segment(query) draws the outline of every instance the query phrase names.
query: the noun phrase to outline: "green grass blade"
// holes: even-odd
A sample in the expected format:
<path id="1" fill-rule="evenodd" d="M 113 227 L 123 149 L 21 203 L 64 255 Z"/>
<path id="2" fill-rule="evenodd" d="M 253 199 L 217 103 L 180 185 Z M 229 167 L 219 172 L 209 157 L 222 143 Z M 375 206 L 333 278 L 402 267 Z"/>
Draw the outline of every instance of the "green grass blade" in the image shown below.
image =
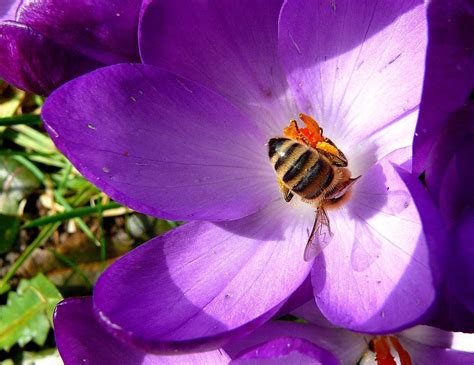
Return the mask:
<path id="1" fill-rule="evenodd" d="M 62 172 L 62 177 L 58 185 L 58 190 L 62 192 L 63 191 L 65 187 L 72 169 L 72 165 L 69 163 L 68 163 Z"/>
<path id="2" fill-rule="evenodd" d="M 87 215 L 98 213 L 102 210 L 103 211 L 114 209 L 121 207 L 118 203 L 113 202 L 99 207 L 92 207 L 90 206 L 86 207 L 74 208 L 73 210 L 49 216 L 43 217 L 36 219 L 25 224 L 20 228 L 28 228 L 37 227 L 48 224 L 56 222 L 61 222 L 69 219 L 86 216 Z"/>
<path id="3" fill-rule="evenodd" d="M 11 157 L 13 159 L 24 166 L 27 169 L 42 183 L 44 184 L 45 182 L 45 176 L 41 170 L 34 164 L 26 158 L 23 156 L 19 155 L 15 155 Z"/>
<path id="4" fill-rule="evenodd" d="M 38 125 L 41 123 L 41 119 L 39 115 L 17 115 L 19 116 L 15 116 L 0 118 L 0 126 L 12 126 L 21 124 L 26 125 Z"/>
<path id="5" fill-rule="evenodd" d="M 63 158 L 57 158 L 61 156 L 57 155 L 51 155 L 54 157 L 51 157 L 39 154 L 30 154 L 29 159 L 35 162 L 37 162 L 46 165 L 55 167 L 64 168 L 66 165 L 67 167 L 67 163 Z"/>
<path id="6" fill-rule="evenodd" d="M 8 139 L 12 141 L 18 145 L 24 148 L 28 151 L 32 151 L 49 154 L 53 153 L 57 153 L 53 143 L 47 136 L 40 132 L 28 126 L 24 125 L 16 125 L 10 127 L 3 132 L 3 137 Z"/>
<path id="7" fill-rule="evenodd" d="M 26 125 L 15 125 L 10 128 L 23 135 L 28 137 L 34 141 L 38 144 L 51 151 L 54 151 L 55 149 L 54 143 L 52 141 L 49 136 L 33 128 Z"/>

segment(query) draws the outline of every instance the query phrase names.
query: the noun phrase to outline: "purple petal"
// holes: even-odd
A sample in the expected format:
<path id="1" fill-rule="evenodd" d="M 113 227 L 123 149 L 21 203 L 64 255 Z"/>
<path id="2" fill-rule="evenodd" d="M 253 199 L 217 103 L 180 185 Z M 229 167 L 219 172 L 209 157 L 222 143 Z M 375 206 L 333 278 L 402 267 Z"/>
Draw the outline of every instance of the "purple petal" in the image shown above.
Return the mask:
<path id="1" fill-rule="evenodd" d="M 267 323 L 245 337 L 234 338 L 223 347 L 232 359 L 236 359 L 243 353 L 247 352 L 251 348 L 255 348 L 261 345 L 280 338 L 296 338 L 303 339 L 315 345 L 319 348 L 329 350 L 342 364 L 355 364 L 360 358 L 361 354 L 367 347 L 366 339 L 362 336 L 339 328 L 327 328 L 315 326 L 311 324 L 306 324 L 282 321 L 273 321 Z M 289 361 L 286 363 L 294 363 Z"/>
<path id="2" fill-rule="evenodd" d="M 221 350 L 193 354 L 164 356 L 148 354 L 136 348 L 125 345 L 109 334 L 99 324 L 94 317 L 91 297 L 67 299 L 57 305 L 54 316 L 54 326 L 57 346 L 65 365 L 74 365 L 82 363 L 99 364 L 147 365 L 184 363 L 189 364 L 228 364 L 229 357 Z"/>
<path id="3" fill-rule="evenodd" d="M 469 287 L 472 278 L 470 259 L 472 255 L 470 248 L 472 244 L 472 234 L 471 229 L 474 225 L 474 218 L 471 211 L 474 204 L 474 195 L 471 188 L 471 182 L 474 178 L 471 159 L 474 154 L 474 106 L 472 102 L 451 113 L 430 154 L 426 161 L 425 181 L 428 188 L 435 201 L 439 206 L 449 232 L 449 254 L 447 255 L 449 262 L 445 277 L 445 282 L 438 296 L 437 311 L 432 317 L 429 323 L 448 330 L 457 331 L 474 331 L 474 298 Z"/>
<path id="4" fill-rule="evenodd" d="M 438 364 L 461 365 L 471 364 L 474 363 L 474 353 L 470 353 L 443 348 L 427 346 L 417 342 L 401 338 L 400 337 L 400 342 L 410 355 L 413 364 Z"/>
<path id="5" fill-rule="evenodd" d="M 115 0 L 103 1 L 78 0 L 65 2 L 64 0 L 24 0 L 17 13 L 17 21 L 31 27 L 45 36 L 68 49 L 77 51 L 86 57 L 90 58 L 104 64 L 111 64 L 123 62 L 139 62 L 138 47 L 138 37 L 137 33 L 141 0 Z"/>
<path id="6" fill-rule="evenodd" d="M 175 220 L 221 220 L 236 219 L 255 212 L 281 196 L 273 170 L 267 156 L 266 139 L 253 123 L 220 96 L 199 85 L 152 66 L 138 65 L 117 65 L 98 70 L 68 83 L 49 97 L 43 109 L 43 119 L 56 145 L 74 164 L 82 174 L 114 199 L 140 212 Z"/>
<path id="7" fill-rule="evenodd" d="M 443 233 L 441 220 L 429 197 L 418 180 L 404 172 L 394 164 L 400 164 L 400 158 L 406 155 L 406 149 L 391 154 L 373 167 L 355 184 L 351 200 L 337 211 L 329 211 L 334 238 L 323 254 L 316 258 L 312 273 L 312 277 L 316 301 L 324 316 L 336 325 L 357 331 L 375 333 L 391 332 L 406 327 L 416 321 L 427 311 L 434 299 L 436 282 L 432 272 L 432 266 L 442 273 L 441 265 L 435 253 L 428 250 L 429 244 L 434 252 L 442 243 L 432 241 L 433 236 L 442 239 Z"/>
<path id="8" fill-rule="evenodd" d="M 430 318 L 429 324 L 435 326 L 451 331 L 474 332 L 474 286 L 472 282 L 472 277 L 474 277 L 474 272 L 472 264 L 472 259 L 474 252 L 472 243 L 474 235 L 474 213 L 473 209 L 469 207 L 457 218 L 456 223 L 450 230 L 449 241 L 449 253 L 448 255 L 449 265 L 446 271 L 444 284 L 438 294 L 437 310 Z"/>
<path id="9" fill-rule="evenodd" d="M 432 347 L 439 347 L 448 348 L 452 345 L 453 333 L 441 330 L 437 328 L 424 325 L 417 325 L 401 332 L 398 335 L 406 339 L 417 342 L 424 345 Z"/>
<path id="10" fill-rule="evenodd" d="M 279 51 L 287 72 L 288 82 L 297 99 L 298 106 L 303 112 L 313 115 L 323 126 L 326 134 L 341 144 L 341 140 L 351 141 L 353 146 L 362 141 L 364 136 L 370 135 L 416 110 L 420 100 L 426 45 L 426 22 L 425 7 L 421 0 L 381 2 L 373 0 L 357 1 L 321 1 L 318 6 L 311 0 L 288 0 L 282 10 L 279 27 Z"/>
<path id="11" fill-rule="evenodd" d="M 472 264 L 472 259 L 474 256 L 474 247 L 473 243 L 474 235 L 474 209 L 466 209 L 465 213 L 460 218 L 458 224 L 454 231 L 456 234 L 454 238 L 456 242 L 451 263 L 451 276 L 452 282 L 451 286 L 458 300 L 466 306 L 471 313 L 471 319 L 473 319 L 474 313 L 474 283 L 472 279 L 474 276 L 474 267 Z"/>
<path id="12" fill-rule="evenodd" d="M 104 272 L 94 289 L 94 302 L 101 318 L 116 335 L 148 350 L 203 349 L 215 348 L 227 338 L 250 331 L 270 318 L 307 277 L 312 264 L 303 261 L 303 253 L 312 217 L 285 214 L 286 202 L 278 201 L 258 213 L 240 220 L 216 224 L 205 222 L 189 223 L 143 245 L 122 258 Z"/>
<path id="13" fill-rule="evenodd" d="M 9 20 L 14 20 L 17 9 L 22 0 L 3 0 L 0 4 L 0 21 Z"/>
<path id="14" fill-rule="evenodd" d="M 420 115 L 414 142 L 414 162 L 415 172 L 420 173 L 426 168 L 426 160 L 440 132 L 449 121 L 449 115 L 467 102 L 472 92 L 474 85 L 474 36 L 474 6 L 471 0 L 454 0 L 452 1 L 433 1 L 429 3 L 428 10 L 429 32 L 429 42 L 426 65 L 426 76 L 424 84 Z"/>
<path id="15" fill-rule="evenodd" d="M 438 200 L 439 205 L 448 227 L 452 227 L 455 224 L 465 208 L 474 206 L 474 194 L 471 188 L 471 182 L 474 177 L 472 166 L 472 156 L 474 156 L 474 103 L 468 107 L 462 109 L 452 117 L 458 116 L 449 127 L 450 131 L 442 136 L 437 151 L 433 151 L 433 156 L 429 159 L 434 163 L 426 170 L 427 184 L 429 189 L 433 188 L 433 194 L 436 194 L 437 183 L 439 183 Z M 456 131 L 452 130 L 457 127 L 460 128 Z M 440 160 L 433 160 L 438 156 Z"/>
<path id="16" fill-rule="evenodd" d="M 230 364 L 297 364 L 336 365 L 341 364 L 330 352 L 316 346 L 312 343 L 304 339 L 288 337 L 280 337 L 246 350 L 233 360 Z"/>
<path id="17" fill-rule="evenodd" d="M 406 159 L 411 161 L 411 151 L 412 141 L 418 115 L 418 111 L 414 111 L 406 116 L 377 131 L 370 135 L 363 137 L 364 131 L 354 132 L 358 135 L 349 141 L 341 141 L 342 143 L 337 142 L 338 147 L 345 152 L 349 162 L 349 168 L 353 176 L 365 175 L 365 173 L 379 161 L 392 152 L 403 148 L 410 147 L 410 149 L 406 149 L 407 153 Z M 353 144 L 356 139 L 361 139 L 359 143 Z M 411 167 L 406 169 L 411 171 Z"/>
<path id="18" fill-rule="evenodd" d="M 438 327 L 448 331 L 455 331 L 474 332 L 474 312 L 468 309 L 464 304 L 459 301 L 458 297 L 459 293 L 453 292 L 453 289 L 449 285 L 452 278 L 448 277 L 449 280 L 447 284 L 441 288 L 438 295 L 436 308 L 425 323 L 429 325 Z"/>
<path id="19" fill-rule="evenodd" d="M 85 73 L 105 65 L 121 62 L 139 62 L 137 29 L 141 0 L 115 0 L 104 2 L 93 2 L 82 0 L 67 2 L 60 0 L 26 0 L 21 2 L 8 0 L 5 4 L 0 5 L 0 45 L 0 76 L 8 82 L 27 91 L 46 95 L 67 81 Z"/>
<path id="20" fill-rule="evenodd" d="M 227 97 L 258 122 L 262 129 L 268 131 L 268 137 L 279 135 L 290 120 L 297 115 L 292 100 L 288 95 L 287 84 L 277 54 L 278 19 L 282 1 L 278 0 L 255 1 L 251 0 L 209 2 L 180 0 L 170 1 L 155 1 L 151 0 L 142 17 L 140 29 L 140 49 L 142 58 L 145 63 L 160 66 L 177 74 L 203 84 Z"/>
<path id="21" fill-rule="evenodd" d="M 72 78 L 101 66 L 101 64 L 81 55 L 74 51 L 66 49 L 29 27 L 12 21 L 0 23 L 0 75 L 6 81 L 22 89 L 32 92 L 46 95 L 63 83 Z"/>
<path id="22" fill-rule="evenodd" d="M 468 167 L 474 146 L 474 103 L 470 103 L 456 110 L 450 115 L 444 128 L 436 137 L 436 141 L 430 154 L 426 160 L 426 167 L 425 180 L 428 188 L 436 203 L 441 204 L 444 216 L 450 227 L 466 205 L 474 204 L 474 194 L 465 194 L 466 189 L 469 190 L 468 182 L 474 177 Z"/>

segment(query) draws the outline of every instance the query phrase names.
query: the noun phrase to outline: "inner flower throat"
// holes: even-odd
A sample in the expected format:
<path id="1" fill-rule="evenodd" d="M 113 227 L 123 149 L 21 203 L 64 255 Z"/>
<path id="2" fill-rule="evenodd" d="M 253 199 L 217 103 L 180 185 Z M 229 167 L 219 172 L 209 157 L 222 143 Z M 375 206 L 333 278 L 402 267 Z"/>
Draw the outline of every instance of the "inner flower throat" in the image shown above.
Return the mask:
<path id="1" fill-rule="evenodd" d="M 326 213 L 325 208 L 336 208 L 348 200 L 351 187 L 358 178 L 352 178 L 348 167 L 348 160 L 342 151 L 328 138 L 323 135 L 323 130 L 312 117 L 300 113 L 299 117 L 306 127 L 300 129 L 295 119 L 291 121 L 289 126 L 283 130 L 284 137 L 271 138 L 268 143 L 270 160 L 274 167 L 284 199 L 289 203 L 295 194 L 299 196 L 301 200 L 313 206 L 316 210 L 315 220 L 305 248 L 304 259 L 309 261 L 318 255 L 330 241 L 333 235 L 330 228 L 329 218 Z"/>
<path id="2" fill-rule="evenodd" d="M 370 341 L 368 345 L 368 351 L 364 354 L 359 362 L 360 365 L 373 364 L 373 359 L 377 365 L 395 365 L 399 364 L 404 365 L 412 365 L 411 357 L 407 351 L 403 347 L 396 336 L 377 336 Z"/>

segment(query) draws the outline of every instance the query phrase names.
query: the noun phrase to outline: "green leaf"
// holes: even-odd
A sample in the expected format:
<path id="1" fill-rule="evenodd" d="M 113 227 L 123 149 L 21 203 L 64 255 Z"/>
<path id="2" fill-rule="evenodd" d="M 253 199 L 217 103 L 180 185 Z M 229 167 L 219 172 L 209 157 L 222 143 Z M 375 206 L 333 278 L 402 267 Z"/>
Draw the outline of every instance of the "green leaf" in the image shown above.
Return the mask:
<path id="1" fill-rule="evenodd" d="M 39 274 L 30 280 L 22 279 L 17 289 L 17 292 L 9 292 L 6 306 L 0 306 L 0 349 L 7 351 L 16 343 L 23 346 L 32 340 L 41 347 L 45 343 L 48 332 L 51 327 L 52 317 L 55 305 L 63 298 L 54 285 L 42 274 Z"/>

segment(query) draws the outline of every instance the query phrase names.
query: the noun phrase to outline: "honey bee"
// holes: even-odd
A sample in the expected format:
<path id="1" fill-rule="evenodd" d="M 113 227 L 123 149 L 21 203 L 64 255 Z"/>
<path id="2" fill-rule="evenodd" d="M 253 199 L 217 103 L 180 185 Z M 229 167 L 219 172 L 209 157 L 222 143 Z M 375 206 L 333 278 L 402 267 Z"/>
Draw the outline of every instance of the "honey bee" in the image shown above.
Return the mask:
<path id="1" fill-rule="evenodd" d="M 309 116 L 300 113 L 300 118 L 308 127 L 299 129 L 296 121 L 292 120 L 290 126 L 284 130 L 285 137 L 271 138 L 268 143 L 268 151 L 270 160 L 276 172 L 282 193 L 286 202 L 290 201 L 296 193 L 302 200 L 316 208 L 316 217 L 305 248 L 304 257 L 305 261 L 309 261 L 315 257 L 327 246 L 333 235 L 330 228 L 330 222 L 325 210 L 325 206 L 333 205 L 343 198 L 358 178 L 351 178 L 351 174 L 348 168 L 348 162 L 345 156 L 330 139 L 324 137 L 322 128 Z"/>

